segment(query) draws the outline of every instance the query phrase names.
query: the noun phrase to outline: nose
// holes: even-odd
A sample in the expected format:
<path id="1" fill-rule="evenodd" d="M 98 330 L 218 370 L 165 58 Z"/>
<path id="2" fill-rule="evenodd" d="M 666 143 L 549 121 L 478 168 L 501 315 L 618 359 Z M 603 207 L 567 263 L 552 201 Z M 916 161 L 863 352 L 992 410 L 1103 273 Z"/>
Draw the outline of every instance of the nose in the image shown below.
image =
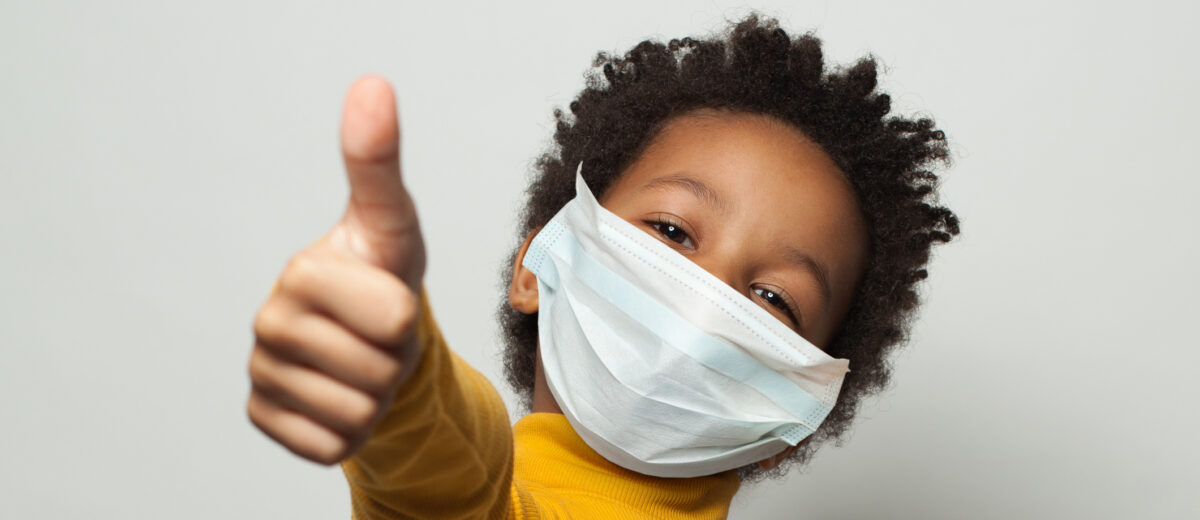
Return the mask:
<path id="1" fill-rule="evenodd" d="M 733 248 L 723 251 L 711 251 L 700 254 L 689 256 L 689 259 L 714 276 L 741 294 L 745 294 L 746 280 L 741 264 L 734 252 Z"/>

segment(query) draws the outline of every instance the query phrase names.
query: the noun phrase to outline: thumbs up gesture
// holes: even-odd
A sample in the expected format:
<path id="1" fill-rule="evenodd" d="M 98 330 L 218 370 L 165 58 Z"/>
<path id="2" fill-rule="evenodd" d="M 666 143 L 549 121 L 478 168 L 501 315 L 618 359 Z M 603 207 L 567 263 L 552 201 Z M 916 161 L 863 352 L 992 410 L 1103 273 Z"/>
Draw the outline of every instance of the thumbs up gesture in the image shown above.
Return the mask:
<path id="1" fill-rule="evenodd" d="M 425 266 L 425 251 L 413 201 L 402 182 L 396 101 L 389 84 L 381 78 L 368 76 L 356 80 L 347 94 L 341 126 L 341 144 L 351 195 L 344 215 L 324 237 L 292 258 L 278 280 L 276 287 L 254 320 L 255 341 L 248 366 L 252 387 L 246 409 L 253 424 L 274 440 L 305 459 L 330 466 L 360 450 L 392 401 L 396 390 L 414 370 L 421 356 L 414 335 L 419 312 L 419 297 Z"/>

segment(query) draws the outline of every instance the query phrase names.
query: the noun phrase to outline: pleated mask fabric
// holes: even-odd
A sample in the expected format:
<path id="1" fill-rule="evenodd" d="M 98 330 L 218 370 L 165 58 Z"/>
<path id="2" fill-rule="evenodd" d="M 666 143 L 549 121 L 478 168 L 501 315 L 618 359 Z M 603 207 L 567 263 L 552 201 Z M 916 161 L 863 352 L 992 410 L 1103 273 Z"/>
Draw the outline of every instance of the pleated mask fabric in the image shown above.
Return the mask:
<path id="1" fill-rule="evenodd" d="M 644 474 L 662 477 L 693 477 L 717 473 L 768 458 L 810 436 L 834 407 L 849 361 L 830 357 L 741 293 L 657 239 L 599 205 L 582 176 L 582 163 L 576 173 L 576 195 L 536 234 L 521 264 L 537 276 L 539 295 L 538 327 L 542 364 L 548 386 L 567 419 L 588 445 L 613 463 Z"/>

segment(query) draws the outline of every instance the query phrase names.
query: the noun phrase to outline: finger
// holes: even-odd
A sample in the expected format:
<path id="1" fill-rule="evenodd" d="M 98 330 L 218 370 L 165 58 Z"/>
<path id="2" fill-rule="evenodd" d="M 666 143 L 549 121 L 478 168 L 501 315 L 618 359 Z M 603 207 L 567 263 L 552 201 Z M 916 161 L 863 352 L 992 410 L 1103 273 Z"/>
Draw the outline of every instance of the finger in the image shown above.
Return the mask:
<path id="1" fill-rule="evenodd" d="M 353 83 L 346 97 L 341 128 L 341 144 L 350 187 L 351 199 L 347 214 L 370 233 L 392 234 L 407 231 L 415 222 L 412 202 L 401 181 L 399 129 L 394 93 L 387 81 L 377 76 L 364 76 Z"/>
<path id="2" fill-rule="evenodd" d="M 247 404 L 247 413 L 252 423 L 269 437 L 300 457 L 320 464 L 329 465 L 339 462 L 347 453 L 348 444 L 339 434 L 294 411 L 288 409 L 261 394 L 252 391 Z"/>
<path id="3" fill-rule="evenodd" d="M 301 414 L 349 439 L 354 439 L 367 432 L 378 410 L 377 402 L 367 395 L 340 383 L 308 367 L 282 360 L 263 348 L 254 348 L 251 361 L 253 390 Z"/>
<path id="4" fill-rule="evenodd" d="M 333 251 L 320 249 L 310 249 L 299 254 L 291 260 L 280 279 L 280 293 L 313 310 L 327 314 L 350 331 L 395 354 L 414 337 L 419 301 L 406 284 L 387 271 L 369 264 L 357 261 Z"/>
<path id="5" fill-rule="evenodd" d="M 292 362 L 311 366 L 337 380 L 371 395 L 382 397 L 390 393 L 402 370 L 401 362 L 394 356 L 367 342 L 325 316 L 302 310 L 298 306 L 281 303 L 264 308 L 261 319 L 262 323 L 256 330 L 258 344 L 277 356 Z"/>

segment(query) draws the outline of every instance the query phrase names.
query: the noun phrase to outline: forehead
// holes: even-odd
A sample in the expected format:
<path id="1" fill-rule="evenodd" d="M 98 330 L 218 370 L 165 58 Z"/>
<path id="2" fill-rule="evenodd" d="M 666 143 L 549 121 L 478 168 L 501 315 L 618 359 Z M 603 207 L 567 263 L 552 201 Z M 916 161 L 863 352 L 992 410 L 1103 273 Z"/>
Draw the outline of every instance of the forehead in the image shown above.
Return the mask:
<path id="1" fill-rule="evenodd" d="M 617 213 L 633 217 L 640 211 L 659 211 L 684 207 L 696 200 L 720 218 L 720 230 L 709 224 L 709 231 L 723 234 L 721 242 L 736 245 L 741 249 L 776 256 L 787 248 L 800 249 L 828 266 L 835 285 L 854 286 L 865 260 L 867 232 L 854 189 L 834 160 L 824 150 L 793 125 L 770 116 L 704 109 L 670 120 L 635 161 L 616 180 L 604 194 L 602 204 Z M 707 203 L 703 190 L 689 189 L 687 183 L 663 181 L 681 178 L 694 179 L 711 190 L 718 200 Z"/>
<path id="2" fill-rule="evenodd" d="M 646 195 L 637 188 L 663 184 L 654 182 L 664 177 L 683 176 L 697 179 L 719 193 L 732 211 L 772 214 L 777 217 L 790 217 L 793 222 L 820 220 L 845 221 L 853 226 L 863 223 L 854 189 L 834 160 L 817 144 L 792 125 L 771 116 L 704 109 L 671 119 L 652 140 L 640 156 L 626 169 L 604 195 Z"/>

